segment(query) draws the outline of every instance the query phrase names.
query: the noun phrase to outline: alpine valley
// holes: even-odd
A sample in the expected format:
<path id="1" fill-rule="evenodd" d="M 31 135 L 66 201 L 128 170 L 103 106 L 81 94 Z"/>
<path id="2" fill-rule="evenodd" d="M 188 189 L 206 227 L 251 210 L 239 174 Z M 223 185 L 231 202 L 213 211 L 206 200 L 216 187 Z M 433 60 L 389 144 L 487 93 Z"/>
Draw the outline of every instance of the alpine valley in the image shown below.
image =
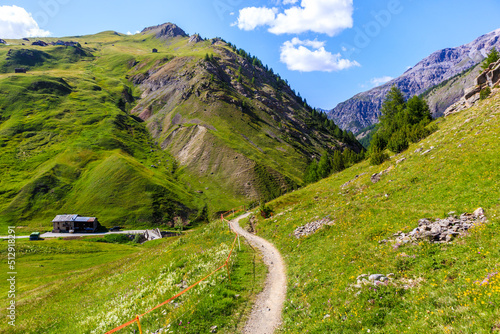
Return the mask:
<path id="1" fill-rule="evenodd" d="M 128 35 L 107 31 L 93 35 L 0 41 L 0 228 L 7 232 L 0 255 L 5 268 L 0 290 L 6 293 L 0 300 L 0 332 L 17 334 L 96 333 L 412 333 L 498 333 L 500 329 L 500 60 L 500 29 L 464 46 L 436 52 L 393 81 L 338 105 L 329 115 L 308 105 L 280 76 L 253 55 L 220 38 L 208 39 L 188 34 L 171 22 Z M 44 233 L 41 241 L 35 232 L 51 232 L 53 217 L 72 213 L 100 218 L 102 233 Z M 365 133 L 375 133 L 370 147 L 365 149 L 352 133 L 371 126 Z"/>

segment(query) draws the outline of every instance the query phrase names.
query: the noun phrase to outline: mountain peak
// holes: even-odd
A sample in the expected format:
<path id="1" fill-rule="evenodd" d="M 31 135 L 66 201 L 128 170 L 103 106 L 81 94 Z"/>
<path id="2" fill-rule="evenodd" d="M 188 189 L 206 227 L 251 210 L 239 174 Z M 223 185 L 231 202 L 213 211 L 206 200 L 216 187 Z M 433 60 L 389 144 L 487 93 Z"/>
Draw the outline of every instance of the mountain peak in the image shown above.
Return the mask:
<path id="1" fill-rule="evenodd" d="M 482 61 L 493 46 L 500 50 L 500 28 L 479 37 L 470 43 L 455 47 L 438 50 L 422 60 L 405 72 L 399 77 L 389 82 L 365 92 L 359 93 L 352 98 L 339 104 L 327 114 L 340 128 L 349 130 L 355 133 L 377 122 L 380 114 L 380 109 L 387 93 L 394 84 L 409 98 L 414 95 L 419 95 L 431 88 L 473 67 Z M 445 103 L 430 105 L 433 116 L 441 116 L 446 108 L 461 98 L 461 92 Z"/>
<path id="2" fill-rule="evenodd" d="M 175 24 L 169 22 L 160 25 L 148 27 L 143 29 L 141 33 L 156 33 L 156 37 L 159 38 L 172 38 L 180 36 L 181 37 L 188 37 L 189 35 L 183 30 Z"/>

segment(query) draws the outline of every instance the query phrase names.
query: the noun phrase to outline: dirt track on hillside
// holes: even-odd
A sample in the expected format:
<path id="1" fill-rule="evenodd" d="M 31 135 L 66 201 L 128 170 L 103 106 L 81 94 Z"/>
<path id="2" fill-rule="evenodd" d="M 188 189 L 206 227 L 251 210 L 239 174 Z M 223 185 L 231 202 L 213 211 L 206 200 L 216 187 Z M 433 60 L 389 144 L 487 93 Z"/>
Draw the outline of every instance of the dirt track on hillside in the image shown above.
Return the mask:
<path id="1" fill-rule="evenodd" d="M 242 333 L 249 334 L 272 334 L 281 323 L 281 315 L 286 295 L 286 271 L 284 262 L 278 250 L 269 242 L 262 238 L 248 232 L 239 226 L 239 220 L 251 215 L 246 214 L 231 221 L 231 224 L 236 231 L 250 243 L 253 247 L 261 252 L 264 262 L 268 268 L 268 272 L 263 291 L 259 294 L 253 307 L 249 318 L 243 329 Z"/>

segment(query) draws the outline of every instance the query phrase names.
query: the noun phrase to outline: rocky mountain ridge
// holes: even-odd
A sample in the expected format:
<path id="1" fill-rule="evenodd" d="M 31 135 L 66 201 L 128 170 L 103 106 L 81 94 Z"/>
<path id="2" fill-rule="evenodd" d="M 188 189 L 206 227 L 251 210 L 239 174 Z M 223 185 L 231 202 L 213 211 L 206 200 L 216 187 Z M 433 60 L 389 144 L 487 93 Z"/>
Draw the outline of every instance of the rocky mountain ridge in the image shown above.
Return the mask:
<path id="1" fill-rule="evenodd" d="M 408 97 L 421 94 L 430 88 L 443 82 L 469 69 L 483 60 L 489 50 L 493 47 L 500 49 L 500 28 L 482 36 L 470 43 L 454 48 L 446 48 L 435 52 L 406 71 L 403 75 L 380 86 L 356 95 L 352 98 L 339 104 L 328 113 L 329 118 L 334 120 L 341 128 L 357 133 L 361 130 L 377 122 L 380 112 L 380 108 L 385 97 L 390 88 L 395 85 Z M 450 99 L 447 106 L 430 106 L 437 117 L 450 105 L 457 101 L 461 97 L 461 92 Z"/>

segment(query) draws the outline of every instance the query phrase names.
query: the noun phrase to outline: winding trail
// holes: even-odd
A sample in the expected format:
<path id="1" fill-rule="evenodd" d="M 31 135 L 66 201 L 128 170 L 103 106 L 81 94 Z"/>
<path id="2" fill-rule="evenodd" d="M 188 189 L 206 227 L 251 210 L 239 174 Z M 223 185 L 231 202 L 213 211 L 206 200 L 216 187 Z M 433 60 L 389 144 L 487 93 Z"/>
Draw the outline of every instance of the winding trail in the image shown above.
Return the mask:
<path id="1" fill-rule="evenodd" d="M 268 267 L 268 272 L 263 291 L 259 294 L 253 307 L 249 318 L 242 332 L 245 334 L 272 334 L 281 323 L 281 314 L 286 296 L 287 282 L 285 265 L 280 253 L 271 243 L 262 238 L 248 232 L 239 226 L 239 220 L 247 217 L 251 214 L 248 213 L 232 220 L 231 224 L 235 231 L 247 240 L 254 248 L 258 249 L 262 254 L 264 262 Z"/>

